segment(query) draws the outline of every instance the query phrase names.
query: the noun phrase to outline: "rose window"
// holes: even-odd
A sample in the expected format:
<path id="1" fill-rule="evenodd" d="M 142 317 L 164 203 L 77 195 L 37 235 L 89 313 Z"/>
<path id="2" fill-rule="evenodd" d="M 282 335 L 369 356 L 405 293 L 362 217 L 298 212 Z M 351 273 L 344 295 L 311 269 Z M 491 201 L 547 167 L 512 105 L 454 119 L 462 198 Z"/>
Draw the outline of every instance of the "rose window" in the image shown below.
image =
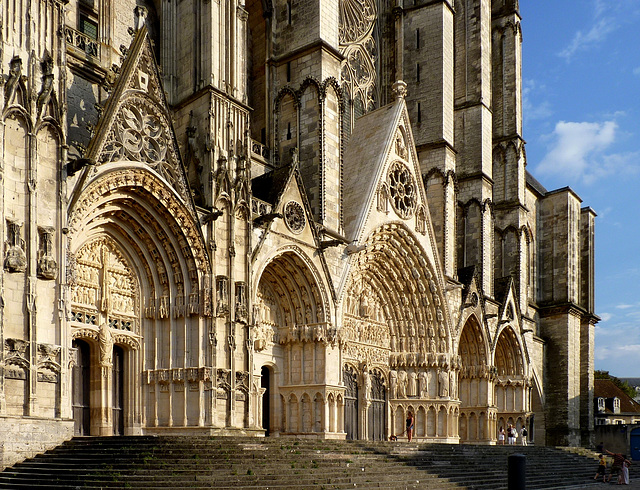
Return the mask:
<path id="1" fill-rule="evenodd" d="M 408 168 L 397 161 L 392 167 L 389 173 L 388 180 L 391 202 L 395 210 L 400 217 L 405 219 L 411 216 L 415 210 L 417 189 L 415 182 Z"/>
<path id="2" fill-rule="evenodd" d="M 304 228 L 306 220 L 305 221 L 304 211 L 301 205 L 294 201 L 290 201 L 285 205 L 284 212 L 284 216 L 285 222 L 288 227 L 292 232 L 297 233 L 301 233 Z"/>

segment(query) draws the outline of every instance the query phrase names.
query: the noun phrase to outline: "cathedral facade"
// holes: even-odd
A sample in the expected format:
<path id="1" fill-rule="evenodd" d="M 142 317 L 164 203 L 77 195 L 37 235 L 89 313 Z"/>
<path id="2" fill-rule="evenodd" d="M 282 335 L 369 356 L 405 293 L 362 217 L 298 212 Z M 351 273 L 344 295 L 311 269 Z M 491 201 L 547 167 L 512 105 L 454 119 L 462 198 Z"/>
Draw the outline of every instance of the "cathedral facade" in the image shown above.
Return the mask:
<path id="1" fill-rule="evenodd" d="M 1 233 L 4 243 L 0 287 L 0 431 L 3 435 L 2 462 L 5 466 L 76 435 L 249 435 L 384 440 L 393 435 L 403 438 L 408 411 L 414 415 L 416 441 L 495 444 L 500 426 L 526 427 L 535 444 L 588 444 L 593 435 L 594 214 L 570 188 L 548 191 L 527 172 L 522 125 L 521 22 L 518 0 L 42 0 L 5 2 L 0 15 Z"/>

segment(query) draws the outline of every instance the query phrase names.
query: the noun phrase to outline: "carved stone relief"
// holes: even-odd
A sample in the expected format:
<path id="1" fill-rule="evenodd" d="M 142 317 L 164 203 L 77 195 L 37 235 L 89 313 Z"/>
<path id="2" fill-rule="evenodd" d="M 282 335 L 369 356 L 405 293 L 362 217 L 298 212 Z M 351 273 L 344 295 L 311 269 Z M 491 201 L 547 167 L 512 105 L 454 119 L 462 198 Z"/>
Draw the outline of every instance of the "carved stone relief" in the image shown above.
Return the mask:
<path id="1" fill-rule="evenodd" d="M 5 242 L 5 251 L 4 268 L 9 272 L 24 272 L 26 268 L 25 241 L 22 239 L 21 234 L 22 223 L 14 221 L 7 220 L 7 239 Z"/>
<path id="2" fill-rule="evenodd" d="M 72 321 L 89 324 L 96 325 L 97 318 L 102 318 L 107 327 L 119 330 L 138 332 L 139 304 L 139 293 L 136 278 L 129 265 L 118 251 L 114 242 L 107 237 L 103 237 L 87 244 L 77 253 L 77 278 L 76 285 L 72 287 L 71 301 L 72 305 Z"/>
<path id="3" fill-rule="evenodd" d="M 57 278 L 58 265 L 53 255 L 53 236 L 55 229 L 51 227 L 41 227 L 39 230 L 39 243 L 37 269 L 37 275 L 42 279 L 46 279 L 50 280 Z"/>

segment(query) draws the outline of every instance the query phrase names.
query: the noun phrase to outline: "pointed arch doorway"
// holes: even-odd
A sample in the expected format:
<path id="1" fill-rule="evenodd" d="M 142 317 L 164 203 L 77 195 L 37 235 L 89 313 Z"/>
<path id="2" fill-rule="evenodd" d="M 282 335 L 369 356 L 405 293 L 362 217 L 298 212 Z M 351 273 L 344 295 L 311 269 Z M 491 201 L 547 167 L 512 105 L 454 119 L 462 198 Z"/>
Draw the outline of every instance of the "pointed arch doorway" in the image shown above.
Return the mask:
<path id="1" fill-rule="evenodd" d="M 369 392 L 368 423 L 368 440 L 378 441 L 382 441 L 386 440 L 387 426 L 386 428 L 387 412 L 387 390 L 384 377 L 379 370 L 375 369 L 369 374 L 371 386 Z"/>
<path id="2" fill-rule="evenodd" d="M 76 350 L 76 362 L 73 368 L 72 401 L 72 407 L 74 422 L 74 435 L 81 436 L 98 435 L 102 431 L 96 425 L 100 422 L 97 418 L 92 420 L 92 409 L 97 408 L 96 413 L 111 409 L 111 423 L 113 435 L 125 435 L 126 410 L 125 389 L 125 349 L 118 345 L 112 345 L 112 365 L 107 369 L 108 376 L 104 376 L 104 367 L 95 362 L 97 353 L 92 350 L 97 348 L 97 344 L 81 339 L 74 339 L 72 345 Z M 106 405 L 102 407 L 99 383 L 104 379 L 111 381 L 111 393 Z"/>
<path id="3" fill-rule="evenodd" d="M 354 440 L 358 439 L 358 426 L 359 422 L 358 411 L 358 400 L 359 394 L 357 378 L 357 372 L 350 366 L 345 366 L 343 373 L 345 387 L 344 404 L 344 428 L 347 440 Z"/>
<path id="4" fill-rule="evenodd" d="M 264 391 L 262 398 L 262 427 L 265 431 L 265 436 L 269 436 L 271 431 L 271 403 L 272 390 L 271 386 L 272 382 L 271 377 L 271 369 L 267 366 L 262 366 L 261 371 L 261 387 Z"/>
<path id="5" fill-rule="evenodd" d="M 124 405 L 124 357 L 125 353 L 122 347 L 115 345 L 113 348 L 113 353 L 112 357 L 113 361 L 112 374 L 112 409 L 113 435 L 124 435 L 125 420 Z"/>
<path id="6" fill-rule="evenodd" d="M 72 346 L 76 351 L 76 362 L 74 366 L 72 375 L 73 379 L 72 391 L 73 389 L 72 407 L 74 422 L 74 435 L 79 436 L 90 436 L 90 347 L 87 342 L 80 340 L 74 340 Z"/>

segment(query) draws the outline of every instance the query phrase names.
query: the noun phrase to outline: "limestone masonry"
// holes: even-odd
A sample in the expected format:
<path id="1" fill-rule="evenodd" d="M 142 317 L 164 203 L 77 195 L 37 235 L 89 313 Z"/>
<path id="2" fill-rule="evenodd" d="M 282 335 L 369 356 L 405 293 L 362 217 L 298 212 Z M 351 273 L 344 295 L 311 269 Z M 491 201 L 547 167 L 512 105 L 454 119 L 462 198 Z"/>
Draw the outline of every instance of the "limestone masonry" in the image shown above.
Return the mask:
<path id="1" fill-rule="evenodd" d="M 158 0 L 18 0 L 4 3 L 0 13 L 1 209 L 0 232 L 4 242 L 0 287 L 0 457 L 3 467 L 74 436 L 123 434 L 296 436 L 338 439 L 403 439 L 408 411 L 415 415 L 415 437 L 418 441 L 496 443 L 500 426 L 526 427 L 535 444 L 589 444 L 593 434 L 594 263 L 594 214 L 569 187 L 549 192 L 527 172 L 522 126 L 521 29 L 518 0 Z"/>

